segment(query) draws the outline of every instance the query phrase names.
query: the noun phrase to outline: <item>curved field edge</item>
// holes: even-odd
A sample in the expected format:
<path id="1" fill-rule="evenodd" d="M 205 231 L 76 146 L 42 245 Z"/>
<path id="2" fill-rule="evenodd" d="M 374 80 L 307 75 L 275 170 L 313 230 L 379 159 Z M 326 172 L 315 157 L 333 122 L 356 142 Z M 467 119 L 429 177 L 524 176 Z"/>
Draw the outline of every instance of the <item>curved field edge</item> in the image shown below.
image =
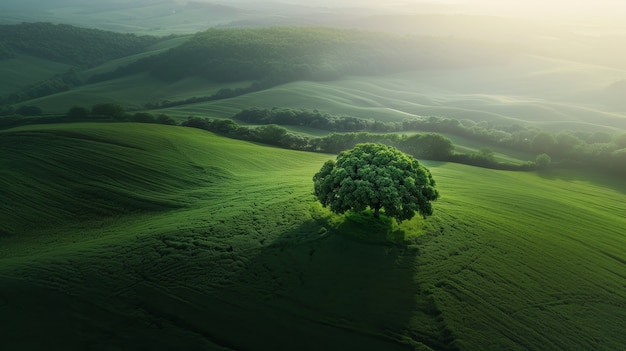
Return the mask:
<path id="1" fill-rule="evenodd" d="M 11 163 L 12 174 L 0 173 L 5 188 L 38 167 L 42 173 L 31 180 L 30 194 L 12 201 L 16 205 L 31 198 L 79 187 L 85 177 L 94 177 L 95 184 L 109 184 L 96 177 L 101 164 L 128 176 L 115 186 L 149 200 L 158 196 L 170 206 L 118 213 L 90 212 L 90 221 L 75 220 L 41 201 L 39 211 L 61 216 L 63 224 L 15 232 L 0 238 L 0 336 L 7 347 L 37 348 L 43 345 L 79 349 L 91 346 L 212 349 L 325 348 L 472 350 L 497 349 L 559 350 L 582 349 L 615 350 L 626 345 L 620 326 L 625 315 L 626 258 L 623 253 L 626 191 L 619 180 L 581 173 L 518 173 L 488 170 L 455 164 L 427 162 L 443 197 L 435 203 L 435 216 L 414 223 L 421 235 L 411 237 L 407 245 L 385 245 L 355 238 L 354 232 L 368 229 L 328 222 L 323 211 L 312 206 L 312 176 L 330 156 L 282 150 L 218 137 L 207 132 L 179 127 L 126 124 L 77 124 L 17 128 L 0 134 L 27 133 L 30 143 L 15 142 L 11 153 L 2 153 L 0 160 Z M 62 155 L 85 163 L 74 175 L 72 166 L 56 161 L 28 165 L 27 159 L 49 160 Z M 15 217 L 11 207 L 2 207 L 2 219 Z M 44 182 L 45 177 L 55 177 L 56 182 Z M 147 178 L 161 185 L 136 180 Z"/>

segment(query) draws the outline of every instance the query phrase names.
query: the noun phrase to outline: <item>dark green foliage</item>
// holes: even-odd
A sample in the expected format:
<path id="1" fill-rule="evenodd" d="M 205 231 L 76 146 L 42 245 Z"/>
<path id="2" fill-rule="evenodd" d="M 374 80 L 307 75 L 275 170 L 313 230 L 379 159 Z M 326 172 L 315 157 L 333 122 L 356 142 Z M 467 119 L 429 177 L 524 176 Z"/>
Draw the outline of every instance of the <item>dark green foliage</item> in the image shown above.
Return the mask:
<path id="1" fill-rule="evenodd" d="M 277 145 L 281 145 L 281 141 L 287 134 L 287 130 L 284 128 L 273 124 L 263 126 L 256 129 L 256 133 L 258 138 L 270 144 Z"/>
<path id="2" fill-rule="evenodd" d="M 0 103 L 5 104 L 12 104 L 37 98 L 65 91 L 66 91 L 83 83 L 78 73 L 73 69 L 61 74 L 59 74 L 49 79 L 41 81 L 9 94 L 8 96 L 0 97 Z"/>
<path id="3" fill-rule="evenodd" d="M 547 168 L 550 165 L 551 161 L 551 157 L 547 154 L 544 153 L 539 155 L 536 158 L 535 163 L 538 168 L 543 169 Z"/>
<path id="4" fill-rule="evenodd" d="M 160 114 L 156 116 L 156 123 L 160 124 L 169 125 L 176 125 L 177 123 L 176 121 L 169 116 L 165 114 Z"/>
<path id="5" fill-rule="evenodd" d="M 6 59 L 13 58 L 15 55 L 14 51 L 8 46 L 6 42 L 0 42 L 0 60 Z"/>
<path id="6" fill-rule="evenodd" d="M 13 57 L 17 54 L 26 54 L 48 60 L 67 64 L 74 67 L 66 72 L 28 86 L 5 96 L 0 96 L 0 104 L 13 104 L 65 91 L 84 83 L 76 68 L 89 68 L 111 60 L 136 54 L 146 50 L 151 45 L 168 38 L 148 36 L 140 36 L 93 29 L 80 28 L 69 25 L 45 23 L 23 23 L 18 25 L 0 25 L 0 59 Z"/>
<path id="7" fill-rule="evenodd" d="M 194 38 L 158 57 L 146 59 L 119 69 L 119 74 L 149 71 L 158 78 L 169 81 L 173 81 L 192 76 L 201 76 L 216 82 L 228 82 L 252 80 L 270 86 L 297 80 L 316 80 L 321 81 L 334 80 L 350 74 L 384 74 L 424 68 L 471 66 L 478 62 L 499 61 L 502 53 L 492 49 L 479 52 L 470 49 L 466 44 L 454 40 L 406 37 L 388 34 L 331 28 L 291 27 L 270 27 L 249 29 L 212 29 L 196 34 Z"/>
<path id="8" fill-rule="evenodd" d="M 191 117 L 187 117 L 189 118 L 185 121 L 181 123 L 182 126 L 194 128 L 207 130 L 211 131 L 212 121 L 206 118 Z"/>
<path id="9" fill-rule="evenodd" d="M 178 106 L 225 99 L 243 95 L 264 89 L 269 87 L 267 84 L 255 82 L 246 87 L 234 88 L 221 88 L 215 93 L 209 96 L 193 97 L 182 100 L 177 100 L 171 101 L 167 100 L 159 102 L 144 103 L 144 108 L 148 109 L 169 108 Z M 93 82 L 111 78 L 109 75 L 99 75 L 93 77 L 88 81 Z"/>
<path id="10" fill-rule="evenodd" d="M 377 143 L 397 147 L 401 145 L 403 136 L 398 134 L 374 134 L 361 132 L 359 133 L 334 133 L 324 137 L 312 141 L 312 150 L 329 153 L 339 153 L 346 150 L 354 148 L 357 144 L 364 143 Z"/>
<path id="11" fill-rule="evenodd" d="M 146 123 L 156 123 L 156 119 L 155 116 L 149 113 L 144 112 L 140 112 L 132 115 L 129 119 L 129 120 L 133 122 Z"/>
<path id="12" fill-rule="evenodd" d="M 91 67 L 115 58 L 126 56 L 140 52 L 148 46 L 158 42 L 163 39 L 158 37 L 144 36 L 138 36 L 131 34 L 123 34 L 101 30 L 81 28 L 62 24 L 57 25 L 49 23 L 24 23 L 17 25 L 0 25 L 0 57 L 9 55 L 13 52 L 20 52 L 47 59 L 72 65 L 85 66 Z"/>
<path id="13" fill-rule="evenodd" d="M 79 106 L 75 106 L 71 108 L 70 108 L 66 114 L 66 115 L 69 119 L 76 120 L 83 120 L 89 117 L 91 111 L 87 108 Z"/>
<path id="14" fill-rule="evenodd" d="M 550 152 L 554 149 L 555 141 L 553 135 L 549 133 L 545 132 L 541 132 L 536 134 L 532 141 L 531 147 L 533 152 L 538 153 L 543 153 Z"/>
<path id="15" fill-rule="evenodd" d="M 16 109 L 15 112 L 16 114 L 24 116 L 39 116 L 43 113 L 42 109 L 36 106 L 29 105 L 25 105 Z"/>
<path id="16" fill-rule="evenodd" d="M 555 138 L 556 142 L 554 148 L 554 155 L 561 157 L 566 157 L 573 156 L 575 152 L 575 148 L 583 143 L 583 141 L 571 133 L 567 132 L 560 132 Z"/>
<path id="17" fill-rule="evenodd" d="M 405 139 L 402 144 L 403 150 L 419 158 L 424 158 L 434 160 L 446 160 L 453 154 L 454 146 L 451 140 L 440 134 L 432 133 L 427 133 L 423 134 L 415 134 Z"/>
<path id="18" fill-rule="evenodd" d="M 110 118 L 118 120 L 125 120 L 125 110 L 123 106 L 113 103 L 103 103 L 92 106 L 91 112 L 91 116 L 98 118 Z"/>
<path id="19" fill-rule="evenodd" d="M 439 195 L 435 187 L 435 182 L 429 170 L 420 164 L 417 160 L 395 148 L 380 144 L 358 144 L 354 149 L 340 153 L 335 161 L 331 160 L 327 161 L 313 178 L 315 194 L 323 206 L 329 206 L 332 211 L 338 213 L 343 213 L 350 210 L 359 212 L 369 207 L 374 211 L 374 216 L 378 217 L 380 209 L 384 209 L 386 215 L 395 218 L 399 221 L 411 219 L 417 211 L 424 217 L 432 214 L 431 202 L 437 199 Z"/>
<path id="20" fill-rule="evenodd" d="M 362 131 L 383 132 L 398 131 L 400 126 L 395 123 L 375 121 L 351 116 L 339 116 L 317 110 L 280 108 L 262 109 L 254 107 L 240 111 L 231 118 L 248 123 L 259 124 L 275 124 L 284 125 L 305 126 L 328 131 L 339 132 L 355 132 Z"/>
<path id="21" fill-rule="evenodd" d="M 237 130 L 238 126 L 234 121 L 226 119 L 222 119 L 224 120 L 214 120 L 211 127 L 212 131 L 223 134 L 228 134 L 233 132 Z"/>

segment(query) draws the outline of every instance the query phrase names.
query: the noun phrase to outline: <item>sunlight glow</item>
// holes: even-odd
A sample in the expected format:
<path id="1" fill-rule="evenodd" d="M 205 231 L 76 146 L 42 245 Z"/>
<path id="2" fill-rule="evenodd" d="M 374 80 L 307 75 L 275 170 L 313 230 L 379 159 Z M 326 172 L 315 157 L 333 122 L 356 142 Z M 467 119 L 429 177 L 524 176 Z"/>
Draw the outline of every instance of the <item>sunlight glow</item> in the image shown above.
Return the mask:
<path id="1" fill-rule="evenodd" d="M 318 2 L 324 6 L 360 6 L 377 7 L 383 9 L 394 9 L 406 11 L 424 12 L 441 11 L 456 13 L 497 15 L 503 15 L 519 17 L 552 18 L 559 19 L 624 18 L 626 14 L 626 2 L 619 0 L 599 0 L 593 1 L 571 0 L 528 0 L 524 1 L 512 0 L 397 0 L 384 2 L 347 0 L 330 2 L 330 1 L 321 0 Z"/>

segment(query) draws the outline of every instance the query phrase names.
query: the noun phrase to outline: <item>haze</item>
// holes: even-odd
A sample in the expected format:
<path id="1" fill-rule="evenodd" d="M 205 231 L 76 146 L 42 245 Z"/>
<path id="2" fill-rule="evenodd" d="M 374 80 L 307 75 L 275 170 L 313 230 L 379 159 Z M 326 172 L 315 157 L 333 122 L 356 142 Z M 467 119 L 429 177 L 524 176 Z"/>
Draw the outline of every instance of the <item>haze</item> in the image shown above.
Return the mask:
<path id="1" fill-rule="evenodd" d="M 344 6 L 355 7 L 370 7 L 384 9 L 393 9 L 412 10 L 416 12 L 431 11 L 435 6 L 443 10 L 461 13 L 500 15 L 511 15 L 521 17 L 544 17 L 582 19 L 593 17 L 616 18 L 623 17 L 626 13 L 626 4 L 622 1 L 617 0 L 583 1 L 551 0 L 547 1 L 537 0 L 522 1 L 510 0 L 401 0 L 384 2 L 369 0 L 365 1 L 349 0 L 335 1 L 319 0 L 315 2 L 308 2 L 309 5 L 317 4 L 321 6 L 340 7 Z"/>

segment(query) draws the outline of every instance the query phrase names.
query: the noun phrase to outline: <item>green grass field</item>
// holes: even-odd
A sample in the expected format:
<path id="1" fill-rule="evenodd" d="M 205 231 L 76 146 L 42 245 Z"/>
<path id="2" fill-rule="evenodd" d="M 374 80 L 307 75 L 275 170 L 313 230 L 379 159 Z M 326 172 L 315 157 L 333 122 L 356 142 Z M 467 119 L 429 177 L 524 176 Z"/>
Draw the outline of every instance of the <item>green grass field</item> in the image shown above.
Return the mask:
<path id="1" fill-rule="evenodd" d="M 620 350 L 626 346 L 622 323 L 626 316 L 625 189 L 623 181 L 595 174 L 557 171 L 533 173 L 495 171 L 448 163 L 426 162 L 442 192 L 433 216 L 397 225 L 385 220 L 378 222 L 361 215 L 335 216 L 314 203 L 311 177 L 331 155 L 289 151 L 224 138 L 196 129 L 144 124 L 69 124 L 25 127 L 0 131 L 0 314 L 0 343 L 3 349 L 164 349 L 243 350 L 271 349 L 462 350 Z"/>

